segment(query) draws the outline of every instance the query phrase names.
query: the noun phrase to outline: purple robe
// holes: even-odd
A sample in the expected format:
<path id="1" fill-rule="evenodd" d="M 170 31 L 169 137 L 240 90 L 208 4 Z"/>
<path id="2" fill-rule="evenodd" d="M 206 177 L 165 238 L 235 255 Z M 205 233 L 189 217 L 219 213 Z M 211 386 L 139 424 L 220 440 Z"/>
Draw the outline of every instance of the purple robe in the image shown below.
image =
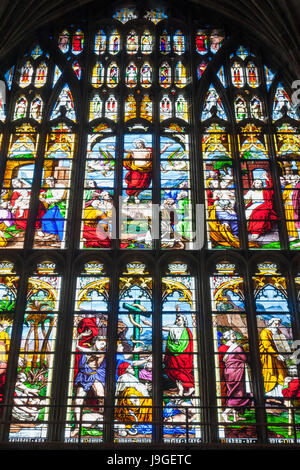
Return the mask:
<path id="1" fill-rule="evenodd" d="M 297 183 L 295 186 L 292 196 L 292 200 L 294 212 L 295 225 L 296 229 L 299 229 L 300 227 L 300 183 Z"/>
<path id="2" fill-rule="evenodd" d="M 245 387 L 245 365 L 247 357 L 243 350 L 241 346 L 236 346 L 236 348 L 229 354 L 224 362 L 225 366 L 224 371 L 224 378 L 226 382 L 227 394 L 227 407 L 242 408 L 249 406 L 251 399 L 247 395 Z"/>

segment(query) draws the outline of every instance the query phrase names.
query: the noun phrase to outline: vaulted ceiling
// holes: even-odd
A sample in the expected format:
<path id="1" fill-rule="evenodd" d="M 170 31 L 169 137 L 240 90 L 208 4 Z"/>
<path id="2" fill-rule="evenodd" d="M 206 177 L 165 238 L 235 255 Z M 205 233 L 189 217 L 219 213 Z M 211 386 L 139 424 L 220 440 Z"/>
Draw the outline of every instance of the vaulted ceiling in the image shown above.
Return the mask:
<path id="1" fill-rule="evenodd" d="M 284 66 L 287 76 L 291 80 L 300 78 L 300 62 L 299 58 L 300 44 L 300 0 L 191 0 L 192 2 L 224 15 L 226 19 L 254 36 L 272 52 Z M 95 1 L 96 0 L 25 0 L 0 0 L 0 29 L 1 33 L 0 60 L 5 60 L 12 52 L 31 33 L 36 29 L 54 22 L 64 15 Z M 97 4 L 101 9 L 101 4 L 104 0 L 98 0 Z"/>

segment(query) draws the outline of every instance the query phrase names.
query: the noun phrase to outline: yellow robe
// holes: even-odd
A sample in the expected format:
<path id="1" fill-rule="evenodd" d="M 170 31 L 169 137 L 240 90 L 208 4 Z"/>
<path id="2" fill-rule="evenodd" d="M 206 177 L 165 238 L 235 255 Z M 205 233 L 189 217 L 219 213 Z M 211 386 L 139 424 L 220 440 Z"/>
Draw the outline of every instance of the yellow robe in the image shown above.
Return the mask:
<path id="1" fill-rule="evenodd" d="M 284 380 L 287 375 L 287 370 L 285 364 L 277 359 L 278 352 L 275 344 L 273 340 L 273 336 L 271 331 L 266 328 L 261 331 L 259 347 L 261 363 L 262 365 L 262 371 L 264 382 L 265 393 L 267 393 L 274 389 L 277 384 L 284 385 Z"/>
<path id="2" fill-rule="evenodd" d="M 152 398 L 143 397 L 142 393 L 138 391 L 133 387 L 126 387 L 123 391 L 118 398 L 115 412 L 115 416 L 117 420 L 124 423 L 129 422 L 148 423 L 152 421 Z M 139 398 L 140 403 L 139 408 L 136 404 L 132 403 L 131 398 Z M 133 413 L 135 416 L 134 418 Z"/>

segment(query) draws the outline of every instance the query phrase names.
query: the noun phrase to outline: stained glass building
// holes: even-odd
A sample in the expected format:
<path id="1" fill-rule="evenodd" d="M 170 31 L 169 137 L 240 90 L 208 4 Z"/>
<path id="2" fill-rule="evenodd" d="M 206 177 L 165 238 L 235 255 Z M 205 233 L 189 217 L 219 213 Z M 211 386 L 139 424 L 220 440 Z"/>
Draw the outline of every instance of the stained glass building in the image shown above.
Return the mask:
<path id="1" fill-rule="evenodd" d="M 300 442 L 299 325 L 300 173 L 300 145 L 299 110 L 292 83 L 292 72 L 285 69 L 275 54 L 252 34 L 223 15 L 189 1 L 185 12 L 179 2 L 114 2 L 109 6 L 94 2 L 32 32 L 1 64 L 0 129 L 0 215 L 0 442 L 16 448 L 20 443 L 41 448 L 49 443 L 71 448 L 107 447 L 198 448 L 210 445 L 297 446 Z"/>

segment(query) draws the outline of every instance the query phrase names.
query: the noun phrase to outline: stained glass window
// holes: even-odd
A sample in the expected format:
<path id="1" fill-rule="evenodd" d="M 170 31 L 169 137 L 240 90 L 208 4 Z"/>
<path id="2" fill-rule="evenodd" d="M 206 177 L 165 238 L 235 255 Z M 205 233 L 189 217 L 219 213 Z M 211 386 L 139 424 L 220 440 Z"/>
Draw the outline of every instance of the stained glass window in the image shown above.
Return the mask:
<path id="1" fill-rule="evenodd" d="M 82 248 L 107 248 L 111 247 L 113 216 L 113 207 L 112 203 L 114 183 L 115 155 L 116 138 L 107 128 L 105 136 L 94 129 L 94 133 L 88 136 L 87 158 L 85 174 L 85 188 L 83 206 L 82 210 L 83 214 L 81 244 Z"/>
<path id="2" fill-rule="evenodd" d="M 61 34 L 59 34 L 58 42 L 58 46 L 62 53 L 64 53 L 64 54 L 68 52 L 70 43 L 70 34 L 67 30 L 63 30 Z"/>
<path id="3" fill-rule="evenodd" d="M 211 85 L 208 90 L 206 96 L 204 106 L 204 108 L 202 112 L 202 120 L 204 121 L 216 115 L 221 119 L 226 120 L 227 118 L 223 103 L 218 93 L 213 85 Z"/>
<path id="4" fill-rule="evenodd" d="M 285 277 L 280 271 L 280 267 L 274 262 L 267 260 L 257 265 L 257 271 L 253 277 L 257 327 L 259 339 L 259 350 L 264 390 L 265 402 L 268 426 L 267 431 L 268 442 L 273 442 L 280 438 L 290 440 L 299 437 L 299 427 L 295 427 L 295 422 L 299 422 L 299 414 L 297 408 L 297 400 L 293 401 L 295 386 L 299 381 L 297 377 L 297 365 L 293 356 L 294 349 L 293 340 L 292 321 Z M 274 407 L 279 405 L 275 414 Z"/>
<path id="5" fill-rule="evenodd" d="M 104 446 L 203 444 L 299 443 L 299 376 L 297 372 L 297 338 L 299 334 L 300 271 L 297 254 L 300 244 L 300 142 L 299 113 L 286 70 L 277 66 L 269 49 L 252 36 L 239 35 L 239 28 L 193 3 L 180 10 L 173 1 L 161 8 L 148 1 L 131 5 L 86 6 L 86 16 L 67 15 L 30 36 L 0 67 L 0 214 L 0 437 L 12 442 L 52 442 Z"/>
<path id="6" fill-rule="evenodd" d="M 286 122 L 277 128 L 276 140 L 277 160 L 280 167 L 280 179 L 282 196 L 284 211 L 284 217 L 286 225 L 289 244 L 291 249 L 299 249 L 299 216 L 297 207 L 297 203 L 299 192 L 299 173 L 298 162 L 300 147 L 299 135 L 297 129 Z"/>
<path id="7" fill-rule="evenodd" d="M 56 270 L 55 263 L 43 261 L 37 264 L 36 270 L 28 279 L 26 303 L 19 353 L 17 376 L 15 386 L 12 413 L 12 421 L 10 427 L 9 437 L 10 441 L 17 441 L 23 438 L 28 440 L 35 438 L 42 440 L 46 440 L 50 410 L 50 401 L 52 382 L 55 345 L 60 299 L 61 279 Z"/>
<path id="8" fill-rule="evenodd" d="M 105 75 L 105 70 L 101 62 L 97 62 L 94 67 L 93 69 L 92 76 L 92 85 L 96 88 L 100 87 L 104 82 L 104 77 L 105 79 L 104 73 Z"/>
<path id="9" fill-rule="evenodd" d="M 24 244 L 30 206 L 31 192 L 36 161 L 36 155 L 39 137 L 35 129 L 29 123 L 25 123 L 16 129 L 15 133 L 11 135 L 5 170 L 3 180 L 1 193 L 2 227 L 1 246 L 9 248 L 22 248 Z"/>
<path id="10" fill-rule="evenodd" d="M 247 442 L 257 442 L 256 420 L 254 404 L 254 394 L 251 367 L 251 358 L 249 344 L 249 334 L 247 320 L 245 300 L 244 279 L 237 271 L 236 266 L 231 262 L 220 261 L 216 266 L 215 272 L 210 276 L 211 302 L 216 378 L 217 399 L 218 433 L 220 438 L 228 442 L 232 439 L 247 438 Z"/>
<path id="11" fill-rule="evenodd" d="M 163 434 L 164 442 L 201 442 L 201 417 L 198 362 L 197 358 L 198 346 L 197 315 L 194 278 L 190 273 L 187 265 L 179 262 L 169 263 L 168 271 L 162 278 L 162 332 L 163 354 L 162 360 L 163 416 L 164 423 Z"/>
<path id="12" fill-rule="evenodd" d="M 65 85 L 57 98 L 57 99 L 53 108 L 50 119 L 52 120 L 56 119 L 60 117 L 66 117 L 74 122 L 76 120 L 76 116 L 73 98 L 71 91 L 68 85 Z"/>
<path id="13" fill-rule="evenodd" d="M 103 263 L 91 262 L 85 264 L 83 272 L 77 277 L 72 334 L 71 361 L 68 394 L 67 424 L 65 431 L 65 442 L 101 442 L 103 438 L 103 430 L 106 369 L 107 335 L 109 304 L 109 278 L 105 275 Z"/>
<path id="14" fill-rule="evenodd" d="M 170 126 L 160 138 L 161 170 L 161 238 L 162 248 L 187 248 L 192 241 L 192 213 L 190 183 L 190 170 L 189 137 L 185 132 L 184 128 L 174 129 Z"/>
<path id="15" fill-rule="evenodd" d="M 119 281 L 119 310 L 117 320 L 117 336 L 115 382 L 114 442 L 151 442 L 153 433 L 153 401 L 152 394 L 153 372 L 152 347 L 152 280 L 144 263 L 133 262 L 127 264 L 126 268 Z"/>
<path id="16" fill-rule="evenodd" d="M 105 32 L 102 30 L 101 30 L 95 35 L 95 39 L 94 50 L 96 54 L 103 54 L 106 50 L 107 41 Z"/>
<path id="17" fill-rule="evenodd" d="M 120 49 L 120 36 L 117 30 L 112 31 L 112 32 L 109 37 L 109 50 L 110 54 L 114 55 L 119 53 Z"/>
<path id="18" fill-rule="evenodd" d="M 0 265 L 0 329 L 1 347 L 0 362 L 1 366 L 0 373 L 0 417 L 2 417 L 4 396 L 8 362 L 11 345 L 12 328 L 15 317 L 15 311 L 18 291 L 19 277 L 15 272 L 14 264 L 3 260 Z"/>
<path id="19" fill-rule="evenodd" d="M 68 210 L 72 170 L 72 162 L 74 153 L 75 137 L 70 131 L 68 127 L 61 123 L 52 129 L 52 133 L 48 135 L 45 154 L 37 213 L 34 247 L 39 247 L 41 246 L 51 248 L 55 247 L 62 248 L 65 246 L 66 228 L 68 217 Z"/>

